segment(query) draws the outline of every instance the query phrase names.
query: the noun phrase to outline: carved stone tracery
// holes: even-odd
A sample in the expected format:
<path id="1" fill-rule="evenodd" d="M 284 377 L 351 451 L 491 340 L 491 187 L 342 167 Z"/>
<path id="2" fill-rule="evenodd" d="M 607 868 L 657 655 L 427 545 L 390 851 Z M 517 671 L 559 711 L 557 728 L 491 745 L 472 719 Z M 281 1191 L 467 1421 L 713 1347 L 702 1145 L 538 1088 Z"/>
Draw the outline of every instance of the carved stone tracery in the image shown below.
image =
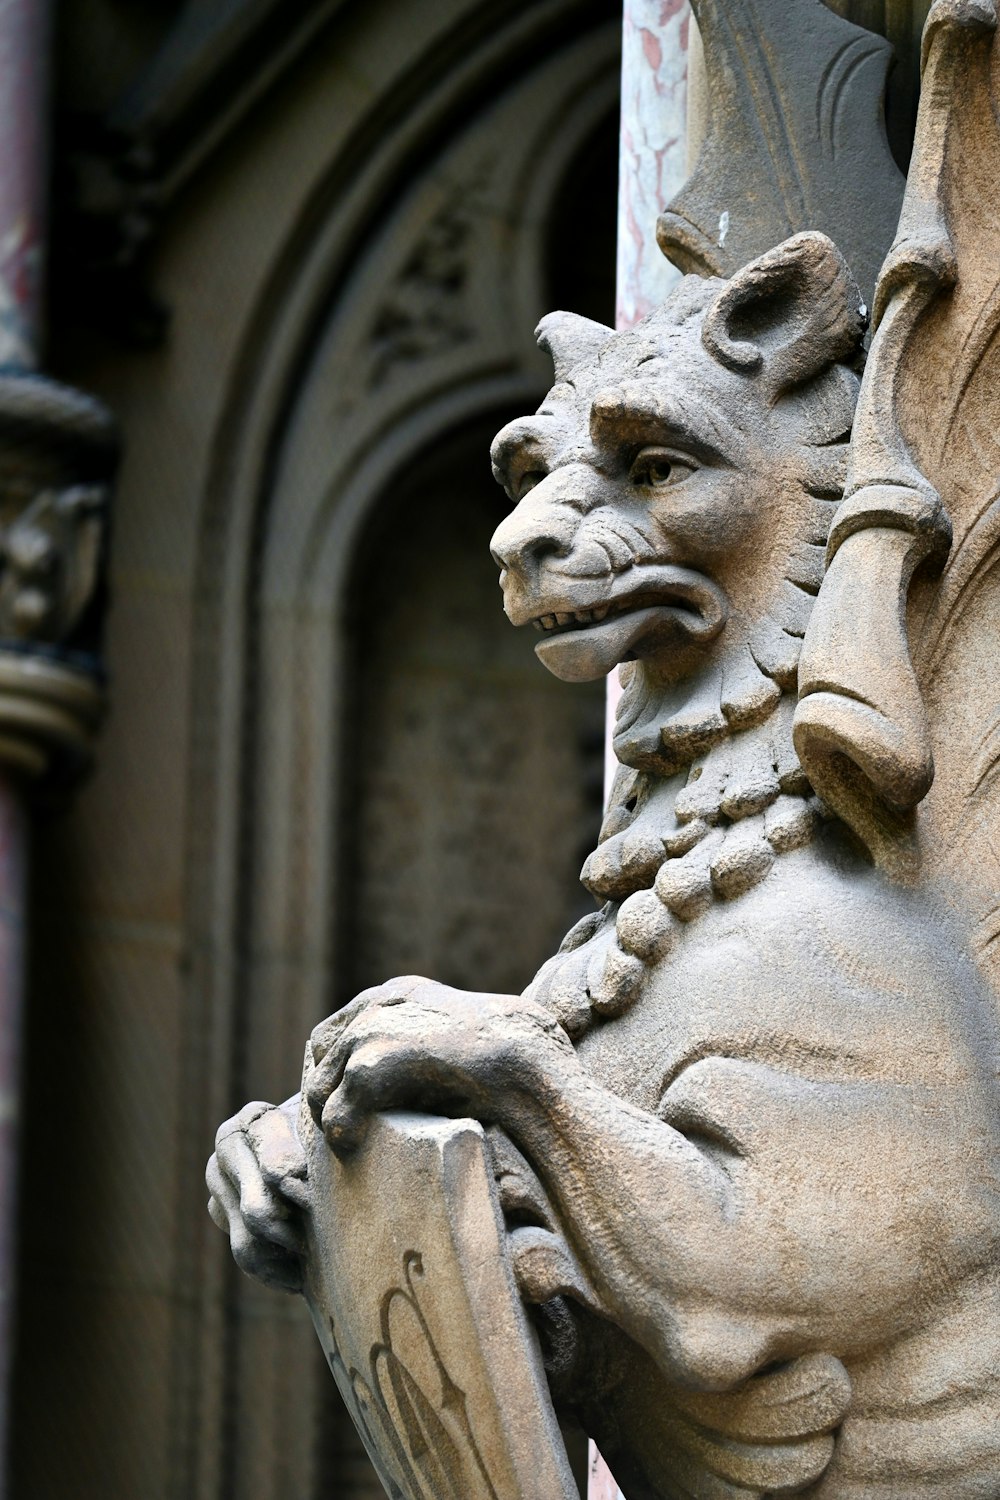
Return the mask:
<path id="1" fill-rule="evenodd" d="M 470 260 L 473 254 L 477 215 L 482 213 L 482 184 L 489 174 L 485 167 L 460 186 L 428 221 L 419 240 L 385 294 L 370 329 L 368 357 L 370 364 L 367 385 L 374 390 L 400 366 L 415 364 L 467 342 L 475 337 L 475 313 L 469 306 Z"/>
<path id="2" fill-rule="evenodd" d="M 178 1217 L 178 1370 L 198 1369 L 203 1397 L 195 1406 L 187 1380 L 177 1390 L 176 1492 L 211 1491 L 232 1430 L 242 1452 L 239 1483 L 255 1495 L 323 1492 L 325 1447 L 348 1446 L 329 1417 L 323 1448 L 310 1444 L 310 1399 L 325 1411 L 330 1398 L 320 1369 L 306 1398 L 287 1372 L 299 1368 L 303 1332 L 280 1305 L 269 1311 L 249 1284 L 230 1289 L 212 1229 L 194 1242 L 185 1227 L 201 1207 L 202 1141 L 234 1098 L 249 1090 L 267 1096 L 300 1058 L 299 1037 L 377 950 L 384 915 L 368 908 L 360 954 L 333 918 L 350 914 L 360 893 L 330 836 L 355 799 L 354 753 L 377 778 L 412 747 L 392 734 L 390 707 L 375 759 L 345 736 L 354 669 L 344 628 L 366 535 L 377 513 L 432 451 L 447 455 L 470 422 L 493 422 L 473 466 L 489 482 L 485 451 L 500 414 L 538 401 L 547 377 L 530 332 L 545 298 L 550 206 L 569 168 L 614 110 L 618 79 L 615 24 L 604 9 L 574 0 L 551 0 L 503 12 L 470 5 L 446 53 L 403 55 L 404 76 L 370 105 L 376 121 L 408 111 L 376 149 L 355 160 L 341 142 L 329 145 L 309 211 L 282 228 L 279 280 L 250 293 L 203 496 L 193 714 L 202 755 L 192 771 L 187 881 L 191 951 L 200 955 L 185 1021 L 188 1054 L 200 1060 L 185 1084 L 183 1109 L 191 1117 L 188 1207 Z M 374 391 L 355 372 L 370 369 L 372 329 L 439 209 L 467 185 L 476 191 L 469 213 L 467 307 L 472 336 L 395 364 Z M 476 789 L 460 800 L 460 827 L 498 829 L 460 862 L 509 860 L 531 829 L 507 840 L 498 784 L 508 735 L 522 756 L 551 735 L 551 714 L 511 715 L 498 742 L 482 743 L 501 710 L 494 699 L 464 723 L 485 784 L 486 820 L 463 818 Z M 460 969 L 483 938 L 491 897 L 470 885 L 452 955 Z M 264 926 L 293 961 L 276 1009 L 271 970 L 252 935 Z M 322 139 L 332 85 L 322 78 L 298 98 L 314 138 Z M 233 1334 L 222 1361 L 214 1331 L 222 1307 L 231 1308 Z M 236 176 L 248 196 L 260 190 L 249 153 Z M 197 253 L 215 264 L 218 233 L 208 224 Z M 269 1432 L 292 1423 L 302 1441 L 272 1447 Z M 433 7 L 418 14 L 434 36 L 447 20 Z M 245 746 L 248 779 L 231 774 L 236 745 Z M 588 899 L 570 885 L 566 926 Z M 436 708 L 415 750 L 433 749 Z M 575 740 L 566 736 L 559 759 L 579 764 Z M 597 819 L 587 820 L 585 845 L 574 827 L 573 850 L 589 847 Z M 429 895 L 421 887 L 407 905 L 409 922 Z M 394 883 L 414 882 L 405 858 L 393 871 Z M 455 472 L 460 497 L 477 507 Z M 567 804 L 583 800 L 567 785 Z M 328 61 L 336 83 L 336 46 Z"/>

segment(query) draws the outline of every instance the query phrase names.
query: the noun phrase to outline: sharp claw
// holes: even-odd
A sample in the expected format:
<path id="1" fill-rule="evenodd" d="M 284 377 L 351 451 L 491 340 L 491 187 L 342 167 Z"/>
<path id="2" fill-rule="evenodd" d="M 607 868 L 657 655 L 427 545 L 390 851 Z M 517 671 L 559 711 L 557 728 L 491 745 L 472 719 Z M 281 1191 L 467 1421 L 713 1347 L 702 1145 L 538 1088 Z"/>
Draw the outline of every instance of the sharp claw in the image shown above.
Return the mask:
<path id="1" fill-rule="evenodd" d="M 233 1256 L 241 1271 L 275 1289 L 294 1294 L 301 1292 L 304 1278 L 300 1260 L 287 1252 L 278 1250 L 268 1253 L 268 1248 L 251 1241 L 238 1245 L 233 1241 Z"/>
<path id="2" fill-rule="evenodd" d="M 314 1086 L 310 1086 L 307 1092 L 307 1101 L 311 1117 L 318 1128 L 322 1129 L 323 1113 L 329 1094 L 327 1090 L 320 1089 Z"/>
<path id="3" fill-rule="evenodd" d="M 280 1190 L 283 1197 L 301 1211 L 308 1211 L 311 1202 L 309 1185 L 304 1175 L 290 1175 L 281 1181 Z"/>
<path id="4" fill-rule="evenodd" d="M 332 1095 L 323 1112 L 321 1126 L 325 1138 L 329 1147 L 339 1159 L 343 1159 L 355 1152 L 363 1139 L 367 1117 L 346 1108 L 340 1099 L 334 1104 Z"/>

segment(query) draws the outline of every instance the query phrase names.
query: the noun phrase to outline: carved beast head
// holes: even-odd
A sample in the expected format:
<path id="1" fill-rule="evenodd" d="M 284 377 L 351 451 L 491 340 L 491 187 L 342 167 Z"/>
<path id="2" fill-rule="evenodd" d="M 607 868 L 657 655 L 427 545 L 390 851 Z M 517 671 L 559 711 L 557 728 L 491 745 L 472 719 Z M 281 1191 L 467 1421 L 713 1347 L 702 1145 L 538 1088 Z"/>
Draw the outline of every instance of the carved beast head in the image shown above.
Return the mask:
<path id="1" fill-rule="evenodd" d="M 820 234 L 799 234 L 727 280 L 686 277 L 656 312 L 622 333 L 567 313 L 552 313 L 539 325 L 539 342 L 554 358 L 556 382 L 537 415 L 509 423 L 493 444 L 494 473 L 515 504 L 492 538 L 507 614 L 516 626 L 531 624 L 543 635 L 535 650 L 550 671 L 567 680 L 595 679 L 623 661 L 639 660 L 662 686 L 690 677 L 711 657 L 754 658 L 734 671 L 763 671 L 785 687 L 794 681 L 801 635 L 821 576 L 829 521 L 843 486 L 846 449 L 859 384 L 856 372 L 866 315 L 847 266 L 831 242 Z"/>

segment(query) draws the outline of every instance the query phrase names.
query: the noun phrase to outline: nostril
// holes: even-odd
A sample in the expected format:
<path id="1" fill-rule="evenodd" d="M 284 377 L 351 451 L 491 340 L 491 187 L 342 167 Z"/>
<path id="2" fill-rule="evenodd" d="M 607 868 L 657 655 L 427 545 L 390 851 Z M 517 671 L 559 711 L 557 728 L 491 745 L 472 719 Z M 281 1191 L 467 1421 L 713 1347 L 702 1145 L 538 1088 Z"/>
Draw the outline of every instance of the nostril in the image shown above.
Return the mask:
<path id="1" fill-rule="evenodd" d="M 491 541 L 491 553 L 498 567 L 514 573 L 533 573 L 552 557 L 567 557 L 572 549 L 579 517 L 563 514 L 557 507 L 533 505 L 528 501 L 513 512 L 499 525 Z"/>
<path id="2" fill-rule="evenodd" d="M 502 572 L 534 570 L 551 557 L 566 557 L 571 549 L 566 542 L 554 535 L 544 534 L 524 535 L 504 541 L 491 549 L 494 560 Z"/>
<path id="3" fill-rule="evenodd" d="M 525 560 L 530 561 L 536 565 L 551 557 L 564 557 L 568 554 L 569 548 L 564 542 L 557 537 L 549 535 L 542 535 L 525 546 Z"/>

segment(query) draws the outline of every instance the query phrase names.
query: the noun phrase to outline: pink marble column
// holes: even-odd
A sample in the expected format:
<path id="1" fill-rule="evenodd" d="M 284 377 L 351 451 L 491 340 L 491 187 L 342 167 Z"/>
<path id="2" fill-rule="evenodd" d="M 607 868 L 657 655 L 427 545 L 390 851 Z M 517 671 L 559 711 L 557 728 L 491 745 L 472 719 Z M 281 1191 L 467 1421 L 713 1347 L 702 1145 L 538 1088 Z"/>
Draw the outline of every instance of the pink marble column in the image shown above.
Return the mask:
<path id="1" fill-rule="evenodd" d="M 617 326 L 629 327 L 662 301 L 679 275 L 658 249 L 655 233 L 657 216 L 686 179 L 687 59 L 691 20 L 689 0 L 624 0 L 617 254 Z M 619 694 L 617 673 L 608 679 L 608 736 L 606 754 L 606 793 L 615 768 L 610 746 L 610 730 Z"/>
<path id="2" fill-rule="evenodd" d="M 617 326 L 630 327 L 662 301 L 679 276 L 657 247 L 655 233 L 657 216 L 686 178 L 687 61 L 690 14 L 689 0 L 624 0 L 617 257 Z M 587 1500 L 624 1500 L 613 1476 L 597 1449 L 591 1443 Z M 608 678 L 607 737 L 605 771 L 606 796 L 616 767 L 611 747 L 611 729 L 619 695 L 617 672 Z"/>
<path id="3" fill-rule="evenodd" d="M 595 1445 L 591 1442 L 589 1457 L 588 1500 L 625 1500 L 610 1470 Z"/>
<path id="4" fill-rule="evenodd" d="M 691 18 L 688 0 L 624 0 L 617 257 L 617 326 L 631 326 L 661 302 L 680 275 L 659 251 L 655 233 L 658 214 L 683 184 L 686 174 L 687 58 Z"/>
<path id="5" fill-rule="evenodd" d="M 0 335 L 0 369 L 29 372 L 37 367 L 40 352 L 44 229 L 47 194 L 47 146 L 50 14 L 48 0 L 0 0 Z M 0 1494 L 5 1492 L 8 1443 L 10 1364 L 13 1344 L 19 1097 L 25 973 L 25 924 L 29 835 L 25 790 L 14 773 L 0 767 Z"/>
<path id="6" fill-rule="evenodd" d="M 25 901 L 28 849 L 28 828 L 23 789 L 0 770 L 0 1459 L 6 1459 L 9 1408 L 8 1395 L 14 1324 L 14 1270 L 16 1258 L 16 1202 L 18 1183 L 18 1105 L 25 962 Z M 5 1491 L 5 1475 L 0 1465 L 0 1495 Z"/>
<path id="7" fill-rule="evenodd" d="M 0 0 L 0 247 L 0 368 L 34 369 L 39 354 L 45 209 L 47 197 L 47 135 L 50 9 L 46 0 Z"/>

